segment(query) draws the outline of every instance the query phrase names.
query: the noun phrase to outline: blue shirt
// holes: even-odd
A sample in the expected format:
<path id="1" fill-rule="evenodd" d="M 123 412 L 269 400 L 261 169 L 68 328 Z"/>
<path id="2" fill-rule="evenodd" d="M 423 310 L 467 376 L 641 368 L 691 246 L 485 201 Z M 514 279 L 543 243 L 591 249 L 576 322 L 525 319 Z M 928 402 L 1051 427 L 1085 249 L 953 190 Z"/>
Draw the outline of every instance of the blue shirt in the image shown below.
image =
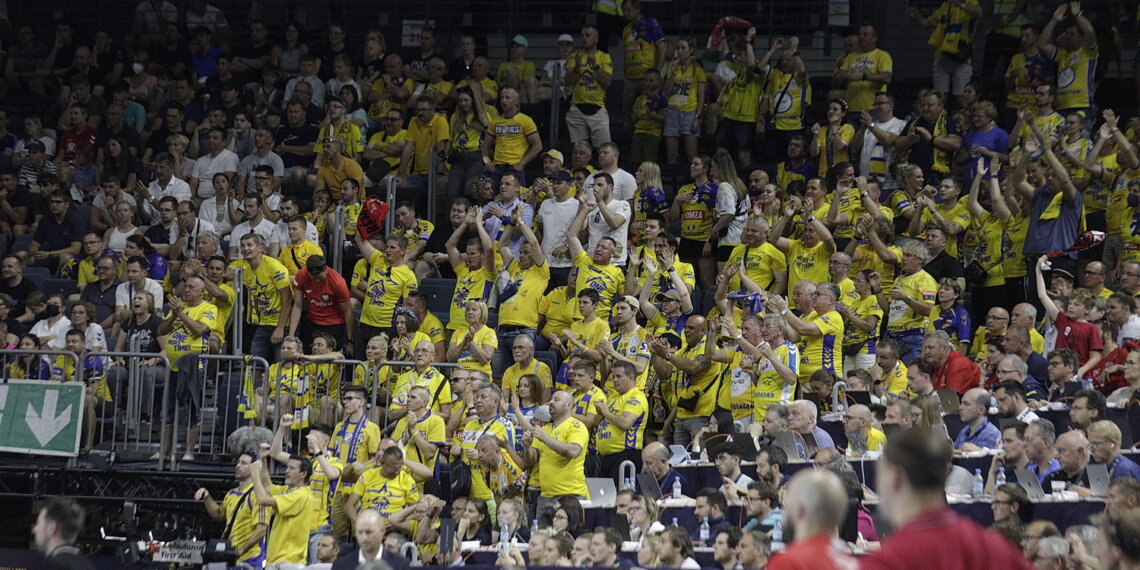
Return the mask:
<path id="1" fill-rule="evenodd" d="M 1107 464 L 1107 470 L 1111 479 L 1115 479 L 1125 477 L 1129 477 L 1140 480 L 1140 465 L 1128 458 L 1123 456 L 1122 454 L 1118 454 L 1112 461 Z"/>
<path id="2" fill-rule="evenodd" d="M 782 512 L 780 508 L 774 508 L 763 520 L 759 520 L 753 517 L 743 528 L 745 530 L 749 530 L 758 529 L 767 531 L 775 527 L 775 523 L 782 521 Z"/>
<path id="3" fill-rule="evenodd" d="M 1033 472 L 1037 477 L 1039 481 L 1043 483 L 1048 476 L 1055 472 L 1059 471 L 1060 469 L 1059 461 L 1055 458 L 1050 460 L 1045 472 L 1038 472 L 1038 465 L 1032 462 L 1028 467 L 1029 471 Z"/>
<path id="4" fill-rule="evenodd" d="M 964 426 L 957 436 L 954 442 L 954 448 L 959 449 L 966 443 L 972 444 L 982 448 L 991 449 L 997 447 L 997 443 L 1000 437 L 1000 430 L 985 418 L 976 430 L 971 434 L 969 425 Z"/>
<path id="5" fill-rule="evenodd" d="M 681 474 L 674 468 L 671 468 L 664 477 L 658 481 L 663 496 L 670 496 L 673 491 L 673 486 L 675 479 L 680 481 L 683 494 L 687 494 L 687 482 Z"/>
<path id="6" fill-rule="evenodd" d="M 817 449 L 823 449 L 834 448 L 835 446 L 833 439 L 828 432 L 821 428 L 818 425 L 813 428 L 811 433 L 815 440 Z"/>

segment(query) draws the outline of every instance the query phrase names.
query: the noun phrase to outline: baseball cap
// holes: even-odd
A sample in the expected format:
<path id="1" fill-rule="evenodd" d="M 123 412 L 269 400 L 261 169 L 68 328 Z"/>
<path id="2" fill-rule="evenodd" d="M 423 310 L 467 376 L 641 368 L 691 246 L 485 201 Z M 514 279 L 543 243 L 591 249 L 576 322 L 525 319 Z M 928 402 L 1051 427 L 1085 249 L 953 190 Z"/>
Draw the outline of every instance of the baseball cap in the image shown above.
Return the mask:
<path id="1" fill-rule="evenodd" d="M 572 182 L 573 178 L 569 172 L 565 170 L 559 170 L 549 177 L 552 182 Z"/>
<path id="2" fill-rule="evenodd" d="M 657 298 L 661 300 L 667 299 L 677 301 L 681 301 L 681 295 L 679 291 L 675 289 L 671 289 L 658 295 Z"/>
<path id="3" fill-rule="evenodd" d="M 559 150 L 555 149 L 550 149 L 542 153 L 541 157 L 546 157 L 548 156 L 557 160 L 560 162 L 564 163 L 564 156 Z"/>
<path id="4" fill-rule="evenodd" d="M 640 303 L 638 299 L 630 295 L 625 295 L 621 297 L 620 296 L 620 300 L 630 305 L 632 309 L 636 312 L 640 310 Z"/>
<path id="5" fill-rule="evenodd" d="M 512 38 L 511 43 L 517 44 L 525 47 L 529 47 L 529 42 L 526 37 L 521 34 L 518 34 Z"/>
<path id="6" fill-rule="evenodd" d="M 533 413 L 533 418 L 547 423 L 551 422 L 552 418 L 550 408 L 548 405 L 541 405 L 536 408 Z"/>
<path id="7" fill-rule="evenodd" d="M 335 96 L 327 97 L 325 101 L 326 106 L 333 103 L 336 103 L 342 106 L 346 106 L 343 100 Z"/>
<path id="8" fill-rule="evenodd" d="M 573 44 L 574 40 L 572 36 L 564 33 L 559 36 L 557 40 L 558 43 L 562 43 L 565 42 Z"/>

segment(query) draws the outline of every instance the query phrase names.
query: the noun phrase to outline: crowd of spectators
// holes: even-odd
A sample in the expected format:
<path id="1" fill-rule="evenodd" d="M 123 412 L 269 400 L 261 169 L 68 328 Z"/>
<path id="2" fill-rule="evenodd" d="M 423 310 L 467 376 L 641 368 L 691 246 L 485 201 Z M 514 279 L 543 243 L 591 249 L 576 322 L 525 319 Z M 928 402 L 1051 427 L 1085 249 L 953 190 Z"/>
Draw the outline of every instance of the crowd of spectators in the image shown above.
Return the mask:
<path id="1" fill-rule="evenodd" d="M 1140 120 L 1096 107 L 1098 29 L 1078 1 L 1039 15 L 1019 2 L 988 14 L 977 0 L 947 0 L 928 16 L 913 6 L 906 15 L 933 30 L 930 87 L 901 93 L 875 25 L 858 25 L 829 78 L 811 77 L 796 38 L 759 38 L 754 27 L 730 32 L 709 50 L 698 39 L 668 36 L 638 0 L 598 1 L 599 23 L 557 37 L 559 57 L 541 66 L 526 55 L 534 39 L 513 35 L 503 62 L 480 52 L 485 39 L 463 34 L 452 58 L 434 27 L 420 28 L 418 48 L 403 54 L 378 29 L 353 38 L 336 22 L 313 38 L 295 21 L 276 31 L 254 19 L 237 34 L 223 12 L 200 0 L 180 10 L 166 0 L 139 2 L 131 34 L 89 29 L 59 18 L 51 41 L 26 24 L 1 54 L 4 94 L 21 105 L 0 104 L 0 229 L 9 248 L 0 267 L 0 334 L 7 349 L 56 351 L 7 357 L 7 378 L 86 380 L 83 449 L 100 444 L 97 420 L 122 416 L 130 382 L 142 382 L 144 419 L 165 418 L 162 455 L 195 461 L 208 372 L 201 353 L 246 354 L 271 363 L 232 402 L 247 423 L 270 428 L 275 438 L 254 449 L 235 450 L 237 486 L 218 502 L 205 488 L 195 493 L 247 564 L 349 566 L 379 558 L 400 567 L 406 542 L 433 564 L 458 563 L 460 542 L 528 544 L 500 550 L 500 564 L 630 566 L 618 530 L 586 527 L 587 476 L 614 479 L 640 567 L 694 567 L 693 543 L 709 546 L 722 568 L 851 567 L 850 554 L 833 538 L 855 500 L 865 566 L 900 568 L 959 558 L 961 567 L 1070 563 L 1080 568 L 1123 567 L 1140 559 L 1140 468 L 1123 452 L 1130 440 L 1108 416 L 1133 402 L 1140 380 Z M 1104 518 L 1054 541 L 1033 521 L 1011 465 L 1084 497 L 1093 493 L 1087 466 L 1105 465 L 1112 479 Z M 952 456 L 998 450 L 985 482 L 1000 537 L 947 510 L 946 495 L 957 485 Z M 663 522 L 648 488 L 619 474 L 628 460 L 671 500 L 689 500 L 708 537 Z M 879 457 L 876 499 L 897 534 L 881 542 L 847 457 Z M 984 56 L 1008 62 L 1003 90 L 992 92 L 974 70 L 973 41 L 982 31 L 1021 39 L 998 42 Z M 702 489 L 675 470 L 670 443 L 716 465 L 724 486 Z M 389 182 L 410 192 L 395 204 L 392 234 L 375 233 L 371 204 Z M 542 138 L 550 99 L 562 99 L 569 147 L 553 148 Z M 1068 409 L 1073 430 L 1062 433 L 1037 411 Z M 788 462 L 813 461 L 828 468 L 788 478 Z M 820 425 L 826 417 L 843 422 L 844 448 Z M 429 186 L 439 191 L 441 217 L 427 220 Z M 44 533 L 60 531 L 59 516 L 45 510 Z M 963 429 L 946 432 L 949 399 Z M 99 352 L 152 354 L 133 363 Z M 812 99 L 821 78 L 828 84 L 824 107 Z M 270 464 L 284 467 L 284 485 L 273 485 Z M 858 404 L 832 399 L 839 382 Z M 740 465 L 756 460 L 755 481 Z"/>

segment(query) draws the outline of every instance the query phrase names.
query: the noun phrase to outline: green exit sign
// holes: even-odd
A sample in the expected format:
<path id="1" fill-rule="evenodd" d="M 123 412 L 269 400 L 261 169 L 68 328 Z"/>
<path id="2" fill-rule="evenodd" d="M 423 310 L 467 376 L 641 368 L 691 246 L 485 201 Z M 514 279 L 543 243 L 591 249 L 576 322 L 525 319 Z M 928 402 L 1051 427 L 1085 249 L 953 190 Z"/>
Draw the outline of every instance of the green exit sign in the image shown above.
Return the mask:
<path id="1" fill-rule="evenodd" d="M 12 380 L 0 385 L 0 451 L 41 455 L 76 456 L 79 448 L 84 404 L 84 385 L 80 383 L 24 380 Z"/>

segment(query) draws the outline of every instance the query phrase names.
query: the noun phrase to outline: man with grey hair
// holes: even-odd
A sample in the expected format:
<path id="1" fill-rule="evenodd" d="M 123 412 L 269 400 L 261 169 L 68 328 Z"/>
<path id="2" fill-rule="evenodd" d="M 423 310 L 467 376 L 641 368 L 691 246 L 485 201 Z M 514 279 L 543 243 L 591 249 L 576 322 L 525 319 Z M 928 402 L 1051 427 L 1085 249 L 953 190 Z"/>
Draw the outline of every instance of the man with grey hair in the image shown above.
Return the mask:
<path id="1" fill-rule="evenodd" d="M 937 330 L 929 333 L 922 343 L 922 356 L 931 361 L 936 369 L 931 380 L 935 390 L 950 388 L 961 396 L 965 394 L 969 389 L 979 384 L 981 376 L 980 370 L 975 363 L 961 353 L 956 351 L 946 331 Z"/>
<path id="2" fill-rule="evenodd" d="M 791 312 L 796 315 L 803 316 L 811 312 L 812 298 L 816 291 L 817 285 L 812 280 L 802 279 L 793 286 L 792 299 L 797 309 L 793 309 Z"/>
<path id="3" fill-rule="evenodd" d="M 746 570 L 758 570 L 765 567 L 771 554 L 770 539 L 765 532 L 758 530 L 748 530 L 743 532 L 735 550 L 739 568 Z"/>
<path id="4" fill-rule="evenodd" d="M 778 313 L 786 319 L 784 328 L 788 341 L 802 343 L 798 373 L 800 385 L 807 382 L 817 370 L 826 370 L 834 374 L 840 373 L 842 353 L 836 351 L 836 347 L 841 344 L 844 333 L 844 320 L 836 308 L 841 294 L 839 287 L 829 282 L 821 282 L 816 284 L 816 290 L 811 299 L 810 312 L 802 318 L 790 313 L 785 299 L 777 296 L 769 296 L 767 304 L 771 312 Z"/>
<path id="5" fill-rule="evenodd" d="M 835 448 L 835 444 L 830 434 L 817 425 L 818 409 L 816 404 L 808 400 L 796 400 L 789 406 L 788 427 L 797 434 L 813 436 L 817 449 Z"/>
<path id="6" fill-rule="evenodd" d="M 1091 459 L 1089 442 L 1084 433 L 1077 430 L 1072 430 L 1059 435 L 1056 440 L 1054 448 L 1060 469 L 1052 473 L 1042 482 L 1042 487 L 1049 489 L 1054 482 L 1064 482 L 1067 490 L 1075 490 L 1084 495 L 1090 494 L 1088 489 L 1089 485 L 1086 468 Z"/>
<path id="7" fill-rule="evenodd" d="M 852 568 L 858 565 L 845 548 L 839 550 L 833 546 L 833 541 L 845 517 L 848 506 L 847 494 L 844 485 L 836 474 L 828 470 L 803 470 L 793 477 L 789 484 L 784 510 L 784 517 L 795 530 L 793 544 L 783 551 L 772 556 L 770 568 L 818 567 L 823 568 Z"/>
<path id="8" fill-rule="evenodd" d="M 1029 423 L 1025 433 L 1026 454 L 1030 461 L 1028 469 L 1038 477 L 1039 482 L 1043 483 L 1047 477 L 1060 470 L 1060 464 L 1054 450 L 1054 444 L 1056 440 L 1055 426 L 1049 420 L 1038 419 Z"/>
<path id="9" fill-rule="evenodd" d="M 1037 543 L 1036 554 L 1034 560 L 1036 570 L 1064 570 L 1067 566 L 1067 561 L 1069 553 L 1069 542 L 1063 537 L 1059 536 L 1041 537 Z"/>
<path id="10" fill-rule="evenodd" d="M 1005 355 L 999 362 L 996 371 L 998 382 L 1013 381 L 1023 385 L 1026 399 L 1043 399 L 1045 391 L 1043 387 L 1033 378 L 1028 374 L 1028 364 L 1019 355 Z"/>
<path id="11" fill-rule="evenodd" d="M 887 292 L 881 289 L 872 292 L 877 296 L 880 306 L 887 308 L 887 328 L 886 337 L 897 341 L 901 350 L 899 358 L 907 365 L 920 355 L 922 344 L 925 337 L 928 319 L 935 306 L 938 286 L 933 277 L 922 268 L 928 256 L 926 248 L 920 241 L 905 242 L 901 247 L 903 253 L 900 276 L 895 280 L 892 289 Z"/>
<path id="12" fill-rule="evenodd" d="M 985 449 L 997 448 L 1000 437 L 1000 430 L 989 421 L 987 416 L 991 401 L 988 391 L 980 387 L 976 387 L 967 391 L 961 399 L 959 414 L 960 418 L 964 425 L 954 441 L 954 449 L 960 452 L 973 452 Z"/>

